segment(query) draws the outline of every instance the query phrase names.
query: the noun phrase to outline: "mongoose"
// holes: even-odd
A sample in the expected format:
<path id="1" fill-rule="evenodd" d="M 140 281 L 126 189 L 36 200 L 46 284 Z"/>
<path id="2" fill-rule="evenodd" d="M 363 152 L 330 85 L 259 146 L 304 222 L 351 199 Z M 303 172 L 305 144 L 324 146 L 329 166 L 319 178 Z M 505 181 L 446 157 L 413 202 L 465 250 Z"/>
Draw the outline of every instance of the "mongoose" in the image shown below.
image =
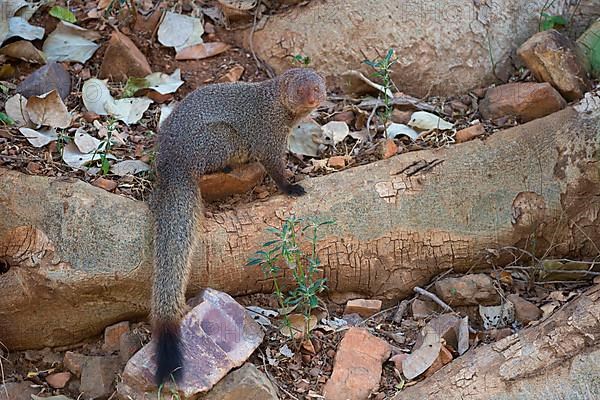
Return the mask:
<path id="1" fill-rule="evenodd" d="M 314 71 L 307 68 L 296 68 L 287 71 L 276 78 L 258 83 L 227 83 L 210 85 L 194 90 L 175 108 L 159 130 L 156 162 L 157 182 L 151 202 L 155 225 L 155 263 L 152 308 L 153 333 L 157 344 L 157 369 L 155 378 L 159 386 L 171 376 L 177 381 L 182 377 L 182 345 L 180 335 L 180 322 L 186 310 L 185 293 L 188 279 L 190 258 L 195 240 L 194 235 L 201 208 L 198 177 L 252 159 L 259 160 L 283 193 L 298 196 L 306 193 L 302 186 L 288 183 L 284 173 L 285 167 L 284 156 L 287 149 L 287 136 L 294 125 L 318 106 L 326 97 L 325 81 Z"/>

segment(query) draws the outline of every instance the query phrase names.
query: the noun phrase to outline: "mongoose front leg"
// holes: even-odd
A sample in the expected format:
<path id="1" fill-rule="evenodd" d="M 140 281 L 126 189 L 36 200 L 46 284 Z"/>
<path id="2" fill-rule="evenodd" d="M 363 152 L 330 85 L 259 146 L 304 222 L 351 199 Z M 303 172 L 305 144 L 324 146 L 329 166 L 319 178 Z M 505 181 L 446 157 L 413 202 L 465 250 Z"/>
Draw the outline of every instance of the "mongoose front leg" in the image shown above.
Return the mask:
<path id="1" fill-rule="evenodd" d="M 296 196 L 300 196 L 306 193 L 305 189 L 301 185 L 289 183 L 285 175 L 286 166 L 282 155 L 283 153 L 267 155 L 263 156 L 258 159 L 265 168 L 267 172 L 275 182 L 281 191 L 289 195 Z"/>

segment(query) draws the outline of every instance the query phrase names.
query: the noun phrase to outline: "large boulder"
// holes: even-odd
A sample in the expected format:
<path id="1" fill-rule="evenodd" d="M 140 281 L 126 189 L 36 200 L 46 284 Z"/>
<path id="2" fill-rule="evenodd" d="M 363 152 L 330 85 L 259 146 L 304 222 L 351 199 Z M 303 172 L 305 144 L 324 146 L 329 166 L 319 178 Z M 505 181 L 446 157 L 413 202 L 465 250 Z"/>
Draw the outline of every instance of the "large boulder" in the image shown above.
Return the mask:
<path id="1" fill-rule="evenodd" d="M 310 56 L 313 67 L 325 74 L 330 84 L 343 85 L 342 72 L 358 68 L 365 73 L 373 73 L 362 61 L 380 57 L 393 47 L 398 55 L 398 64 L 393 67 L 392 77 L 400 90 L 418 96 L 429 94 L 450 95 L 488 84 L 498 77 L 506 78 L 510 70 L 512 51 L 539 30 L 539 18 L 542 11 L 552 15 L 563 15 L 568 19 L 574 11 L 578 22 L 585 26 L 595 17 L 598 8 L 577 6 L 543 0 L 505 0 L 483 1 L 446 0 L 435 2 L 416 0 L 394 1 L 368 0 L 333 0 L 329 1 L 311 1 L 308 5 L 269 19 L 263 29 L 255 32 L 252 43 L 255 52 L 279 72 L 290 67 L 293 56 L 299 54 Z M 251 30 L 247 29 L 244 41 L 249 48 Z M 600 6 L 600 0 L 592 0 L 596 7 Z"/>

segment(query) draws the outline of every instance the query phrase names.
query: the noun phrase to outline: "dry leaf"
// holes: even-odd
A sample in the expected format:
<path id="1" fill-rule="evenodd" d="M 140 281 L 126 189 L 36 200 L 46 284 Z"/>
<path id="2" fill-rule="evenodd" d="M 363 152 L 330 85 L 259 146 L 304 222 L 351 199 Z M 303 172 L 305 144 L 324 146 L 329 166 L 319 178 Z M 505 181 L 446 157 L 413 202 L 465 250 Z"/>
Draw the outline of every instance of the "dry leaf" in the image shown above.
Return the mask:
<path id="1" fill-rule="evenodd" d="M 58 139 L 58 136 L 55 129 L 51 128 L 37 131 L 29 128 L 22 127 L 18 129 L 28 141 L 32 145 L 37 148 L 42 147 L 49 143 Z"/>
<path id="2" fill-rule="evenodd" d="M 159 119 L 158 125 L 159 129 L 160 127 L 166 118 L 171 114 L 174 109 L 176 105 L 176 103 L 172 103 L 168 105 L 165 104 L 161 105 L 161 109 L 160 107 L 161 113 Z"/>
<path id="3" fill-rule="evenodd" d="M 506 302 L 496 306 L 485 306 L 479 305 L 479 313 L 484 323 L 484 329 L 501 328 L 508 326 L 513 323 L 515 318 L 514 305 L 510 302 Z"/>
<path id="4" fill-rule="evenodd" d="M 243 66 L 236 64 L 224 75 L 219 79 L 219 82 L 235 82 L 239 81 L 245 70 Z"/>
<path id="5" fill-rule="evenodd" d="M 231 45 L 221 42 L 210 42 L 206 43 L 202 43 L 187 47 L 177 52 L 176 56 L 176 60 L 194 60 L 208 58 L 224 52 L 231 48 Z"/>
<path id="6" fill-rule="evenodd" d="M 139 97 L 137 98 L 128 98 L 116 100 L 105 104 L 105 108 L 107 112 L 128 125 L 136 123 L 142 118 L 143 114 L 149 107 L 153 101 L 146 97 Z"/>
<path id="7" fill-rule="evenodd" d="M 290 325 L 283 323 L 280 329 L 281 334 L 287 337 L 292 337 L 292 333 L 294 339 L 299 339 L 305 337 L 306 321 L 304 315 L 300 314 L 292 314 L 287 317 Z M 308 330 L 311 331 L 317 324 L 317 316 L 311 315 L 309 319 L 308 326 Z"/>
<path id="8" fill-rule="evenodd" d="M 18 37 L 28 40 L 42 39 L 44 35 L 45 30 L 41 27 L 31 25 L 24 19 L 18 16 L 8 18 L 7 22 L 4 15 L 0 15 L 0 21 L 3 21 L 0 25 L 0 45 L 9 38 Z M 0 13 L 4 14 L 3 4 L 0 8 Z"/>
<path id="9" fill-rule="evenodd" d="M 63 161 L 68 165 L 72 167 L 77 169 L 82 167 L 86 164 L 92 161 L 101 159 L 102 154 L 98 152 L 84 153 L 80 152 L 76 145 L 73 143 L 68 143 L 63 150 Z M 107 153 L 106 158 L 111 159 L 117 159 L 112 155 Z"/>
<path id="10" fill-rule="evenodd" d="M 406 357 L 402 362 L 402 370 L 404 375 L 407 379 L 411 380 L 417 377 L 427 370 L 439 356 L 442 345 L 440 336 L 433 330 L 426 327 L 423 344 Z"/>
<path id="11" fill-rule="evenodd" d="M 295 126 L 288 137 L 288 150 L 293 153 L 315 157 L 317 155 L 320 144 L 324 142 L 321 126 L 311 119 L 301 121 L 297 126 Z"/>
<path id="12" fill-rule="evenodd" d="M 61 98 L 56 90 L 51 90 L 53 91 L 40 96 L 31 96 L 28 100 L 26 107 L 29 117 L 33 123 L 57 128 L 66 128 L 70 126 L 71 122 L 71 116 Z"/>
<path id="13" fill-rule="evenodd" d="M 399 136 L 408 136 L 411 140 L 415 141 L 420 134 L 410 127 L 406 125 L 397 123 L 391 123 L 387 128 L 386 132 L 389 139 L 393 139 Z"/>
<path id="14" fill-rule="evenodd" d="M 83 153 L 89 153 L 95 151 L 101 151 L 105 147 L 106 143 L 98 139 L 93 137 L 86 132 L 83 128 L 78 128 L 75 133 L 74 142 L 78 149 Z"/>
<path id="15" fill-rule="evenodd" d="M 73 24 L 64 21 L 60 21 L 55 30 L 48 36 L 43 45 L 43 50 L 46 56 L 49 61 L 75 61 L 83 64 L 89 59 L 100 46 L 92 41 L 98 39 L 102 36 L 97 32 L 85 29 Z"/>
<path id="16" fill-rule="evenodd" d="M 20 94 L 16 94 L 6 100 L 5 105 L 5 110 L 7 115 L 15 122 L 16 126 L 26 126 L 30 124 L 30 120 L 26 109 L 27 103 L 27 99 Z"/>
<path id="17" fill-rule="evenodd" d="M 175 13 L 167 11 L 158 29 L 158 41 L 165 46 L 175 48 L 177 52 L 187 47 L 193 46 L 203 42 L 201 37 L 204 32 L 203 23 L 201 19 Z"/>
<path id="18" fill-rule="evenodd" d="M 449 130 L 454 128 L 454 125 L 435 115 L 425 111 L 417 111 L 412 114 L 408 125 L 422 130 L 430 130 L 434 129 L 445 130 Z"/>
<path id="19" fill-rule="evenodd" d="M 109 115 L 105 108 L 106 103 L 114 100 L 106 84 L 106 80 L 101 80 L 93 78 L 88 80 L 83 84 L 82 91 L 82 96 L 83 102 L 88 111 L 94 112 L 99 115 Z"/>
<path id="20" fill-rule="evenodd" d="M 115 174 L 121 176 L 130 175 L 134 175 L 138 173 L 148 171 L 151 169 L 149 165 L 143 161 L 137 160 L 126 160 L 116 163 L 111 166 L 111 171 Z"/>
<path id="21" fill-rule="evenodd" d="M 334 146 L 341 142 L 349 135 L 350 131 L 348 126 L 346 122 L 340 121 L 331 121 L 321 127 L 323 132 L 323 136 L 327 138 L 332 142 Z"/>
<path id="22" fill-rule="evenodd" d="M 27 62 L 41 64 L 46 64 L 46 58 L 44 53 L 39 50 L 29 41 L 22 40 L 20 41 L 14 42 L 7 45 L 0 49 L 0 54 L 10 57 L 23 60 Z"/>

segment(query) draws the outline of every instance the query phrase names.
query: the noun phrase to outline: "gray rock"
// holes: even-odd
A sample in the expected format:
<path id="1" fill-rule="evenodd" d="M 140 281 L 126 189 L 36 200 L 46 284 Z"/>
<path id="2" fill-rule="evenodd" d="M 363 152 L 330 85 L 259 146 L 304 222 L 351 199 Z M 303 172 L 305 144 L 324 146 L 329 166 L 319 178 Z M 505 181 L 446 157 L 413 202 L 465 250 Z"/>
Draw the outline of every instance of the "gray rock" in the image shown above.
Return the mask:
<path id="1" fill-rule="evenodd" d="M 182 340 L 185 344 L 184 353 L 183 377 L 177 385 L 180 394 L 186 398 L 209 390 L 232 369 L 243 364 L 262 341 L 264 333 L 258 324 L 247 314 L 246 310 L 227 294 L 211 289 L 205 289 L 200 295 L 190 301 L 190 305 L 194 307 L 184 318 L 181 324 Z M 149 394 L 155 394 L 157 389 L 154 383 L 154 375 L 156 370 L 155 355 L 155 342 L 151 341 L 133 356 L 127 364 L 123 373 L 123 382 L 118 387 L 118 392 L 122 397 L 130 396 L 135 399 L 144 399 Z"/>
<path id="2" fill-rule="evenodd" d="M 112 385 L 119 367 L 119 357 L 115 356 L 88 356 L 83 363 L 81 369 L 81 380 L 80 389 L 85 395 L 85 399 L 98 399 L 112 394 Z"/>
<path id="3" fill-rule="evenodd" d="M 250 363 L 246 363 L 241 367 L 231 372 L 224 378 L 209 392 L 200 399 L 204 400 L 237 400 L 241 399 L 264 400 L 275 400 L 279 399 L 277 390 L 267 376 L 254 365 Z"/>
<path id="4" fill-rule="evenodd" d="M 29 382 L 9 382 L 4 384 L 0 384 L 0 400 L 31 400 L 31 394 L 35 395 L 39 391 L 29 386 L 32 384 Z"/>
<path id="5" fill-rule="evenodd" d="M 28 98 L 32 96 L 37 96 L 51 91 L 56 89 L 63 100 L 67 98 L 71 90 L 71 77 L 67 70 L 60 63 L 52 62 L 40 68 L 31 74 L 17 86 L 17 92 Z"/>

